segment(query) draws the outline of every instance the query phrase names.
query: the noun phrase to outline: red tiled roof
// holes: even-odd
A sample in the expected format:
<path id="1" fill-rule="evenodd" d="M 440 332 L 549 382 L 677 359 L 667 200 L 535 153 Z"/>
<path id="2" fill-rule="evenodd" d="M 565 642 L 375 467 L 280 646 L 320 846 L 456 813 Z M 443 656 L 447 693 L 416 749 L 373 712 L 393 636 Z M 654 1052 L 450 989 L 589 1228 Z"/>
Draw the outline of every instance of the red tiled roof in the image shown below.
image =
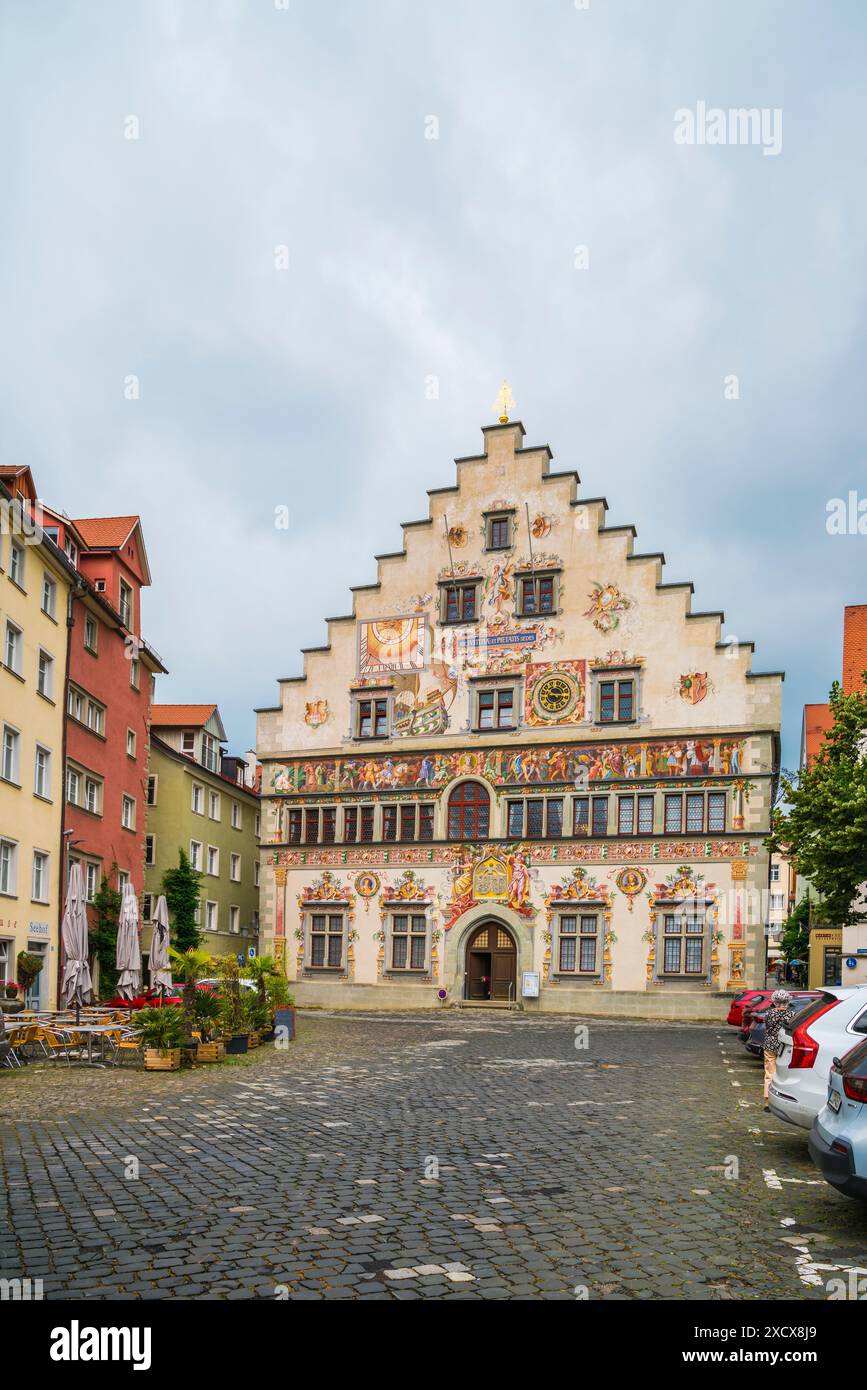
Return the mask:
<path id="1" fill-rule="evenodd" d="M 847 606 L 844 611 L 844 633 L 842 683 L 843 693 L 848 695 L 862 690 L 862 677 L 867 666 L 867 604 Z"/>
<path id="2" fill-rule="evenodd" d="M 153 727 L 187 727 L 204 725 L 217 709 L 217 704 L 153 704 L 151 708 L 151 723 Z"/>
<path id="3" fill-rule="evenodd" d="M 116 548 L 123 545 L 140 519 L 137 515 L 128 516 L 75 519 L 73 523 L 82 536 L 87 547 L 99 548 L 104 547 Z"/>

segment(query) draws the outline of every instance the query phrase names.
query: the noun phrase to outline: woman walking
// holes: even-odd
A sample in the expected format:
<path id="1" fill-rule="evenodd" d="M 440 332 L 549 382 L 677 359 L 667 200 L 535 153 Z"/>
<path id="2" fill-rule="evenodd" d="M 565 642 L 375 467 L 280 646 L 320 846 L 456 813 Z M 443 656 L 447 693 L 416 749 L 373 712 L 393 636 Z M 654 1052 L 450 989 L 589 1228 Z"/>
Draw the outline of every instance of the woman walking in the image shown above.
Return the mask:
<path id="1" fill-rule="evenodd" d="M 774 1076 L 777 1058 L 781 1055 L 784 1046 L 779 1035 L 787 1025 L 792 1015 L 791 996 L 785 989 L 778 989 L 772 994 L 771 1005 L 765 1016 L 764 1059 L 764 1110 L 769 1112 L 768 1097 L 770 1083 Z"/>

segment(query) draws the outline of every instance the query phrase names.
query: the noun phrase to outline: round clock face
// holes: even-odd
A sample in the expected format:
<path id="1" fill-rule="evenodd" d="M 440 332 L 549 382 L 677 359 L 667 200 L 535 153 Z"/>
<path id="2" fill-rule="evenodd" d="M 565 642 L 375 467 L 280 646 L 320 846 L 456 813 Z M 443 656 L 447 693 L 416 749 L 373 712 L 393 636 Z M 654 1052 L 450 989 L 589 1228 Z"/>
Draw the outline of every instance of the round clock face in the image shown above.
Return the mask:
<path id="1" fill-rule="evenodd" d="M 565 672 L 547 676 L 534 690 L 532 700 L 538 719 L 549 721 L 566 719 L 579 702 L 581 695 L 580 683 Z"/>
<path id="2" fill-rule="evenodd" d="M 553 713 L 560 713 L 568 704 L 572 696 L 572 692 L 566 681 L 558 677 L 552 677 L 543 683 L 539 692 L 539 700 L 544 710 Z"/>

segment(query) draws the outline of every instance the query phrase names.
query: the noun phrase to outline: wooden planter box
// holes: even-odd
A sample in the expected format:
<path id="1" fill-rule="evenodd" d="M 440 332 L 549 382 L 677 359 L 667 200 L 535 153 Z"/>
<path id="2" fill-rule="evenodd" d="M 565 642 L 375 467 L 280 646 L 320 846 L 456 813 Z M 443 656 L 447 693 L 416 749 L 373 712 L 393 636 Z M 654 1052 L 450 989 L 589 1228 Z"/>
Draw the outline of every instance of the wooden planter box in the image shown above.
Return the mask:
<path id="1" fill-rule="evenodd" d="M 164 1070 L 171 1071 L 180 1069 L 181 1061 L 181 1048 L 171 1049 L 164 1053 L 155 1048 L 144 1048 L 144 1065 L 146 1070 Z"/>
<path id="2" fill-rule="evenodd" d="M 248 1049 L 252 1049 L 260 1045 L 260 1038 L 259 1034 L 255 1032 L 251 1032 L 249 1035 L 248 1044 Z"/>
<path id="3" fill-rule="evenodd" d="M 225 1046 L 223 1042 L 219 1041 L 204 1043 L 199 1043 L 196 1053 L 196 1060 L 199 1062 L 219 1062 L 225 1059 Z"/>

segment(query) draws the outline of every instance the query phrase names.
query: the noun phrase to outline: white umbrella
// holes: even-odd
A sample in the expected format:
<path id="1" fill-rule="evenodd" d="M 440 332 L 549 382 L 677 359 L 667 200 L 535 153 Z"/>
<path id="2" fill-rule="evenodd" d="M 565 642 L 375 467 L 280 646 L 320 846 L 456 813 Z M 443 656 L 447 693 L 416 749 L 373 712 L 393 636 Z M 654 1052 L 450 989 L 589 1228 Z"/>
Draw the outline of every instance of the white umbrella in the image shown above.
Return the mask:
<path id="1" fill-rule="evenodd" d="M 118 994 L 131 1001 L 140 991 L 142 975 L 140 946 L 138 922 L 139 918 L 137 898 L 130 882 L 126 882 L 120 910 L 116 950 L 116 965 L 119 972 L 118 979 Z"/>
<path id="2" fill-rule="evenodd" d="M 85 893 L 80 863 L 74 863 L 70 870 L 67 891 L 67 895 L 61 929 L 64 963 L 61 992 L 64 1005 L 68 1006 L 74 1001 L 77 1008 L 80 1004 L 89 1002 L 92 996 L 92 983 L 88 959 L 88 934 Z"/>
<path id="3" fill-rule="evenodd" d="M 169 949 L 170 934 L 166 898 L 161 894 L 158 898 L 154 914 L 152 942 L 150 956 L 151 984 L 154 989 L 169 989 L 172 984 L 172 975 L 170 966 Z"/>

